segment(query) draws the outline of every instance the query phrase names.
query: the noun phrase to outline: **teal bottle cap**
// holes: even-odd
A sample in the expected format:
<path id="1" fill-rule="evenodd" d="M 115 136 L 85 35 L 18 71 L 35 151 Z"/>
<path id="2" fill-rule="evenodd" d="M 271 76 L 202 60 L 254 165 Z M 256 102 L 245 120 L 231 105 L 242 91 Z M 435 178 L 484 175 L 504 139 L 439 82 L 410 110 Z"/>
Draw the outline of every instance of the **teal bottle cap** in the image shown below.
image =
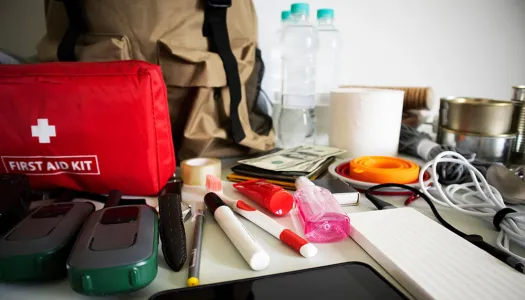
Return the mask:
<path id="1" fill-rule="evenodd" d="M 317 11 L 317 17 L 318 19 L 327 18 L 333 19 L 334 17 L 334 10 L 332 9 L 320 9 L 318 10 Z"/>
<path id="2" fill-rule="evenodd" d="M 281 16 L 281 20 L 284 21 L 289 20 L 291 17 L 291 12 L 289 11 L 282 11 Z"/>
<path id="3" fill-rule="evenodd" d="M 300 14 L 309 15 L 310 9 L 310 7 L 308 3 L 295 3 L 291 5 L 291 14 Z"/>

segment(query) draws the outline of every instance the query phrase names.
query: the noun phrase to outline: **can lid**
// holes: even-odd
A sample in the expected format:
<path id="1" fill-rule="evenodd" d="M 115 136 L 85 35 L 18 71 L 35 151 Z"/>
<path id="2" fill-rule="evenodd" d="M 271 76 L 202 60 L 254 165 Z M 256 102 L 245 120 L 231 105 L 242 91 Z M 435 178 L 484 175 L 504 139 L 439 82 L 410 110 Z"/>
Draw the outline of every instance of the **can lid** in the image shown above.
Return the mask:
<path id="1" fill-rule="evenodd" d="M 286 215 L 293 207 L 293 196 L 289 193 L 283 190 L 280 190 L 272 195 L 272 196 L 266 199 L 266 207 L 274 214 L 279 216 Z"/>
<path id="2" fill-rule="evenodd" d="M 204 196 L 204 201 L 209 210 L 212 214 L 220 207 L 226 205 L 222 199 L 216 194 L 212 192 L 209 193 Z"/>

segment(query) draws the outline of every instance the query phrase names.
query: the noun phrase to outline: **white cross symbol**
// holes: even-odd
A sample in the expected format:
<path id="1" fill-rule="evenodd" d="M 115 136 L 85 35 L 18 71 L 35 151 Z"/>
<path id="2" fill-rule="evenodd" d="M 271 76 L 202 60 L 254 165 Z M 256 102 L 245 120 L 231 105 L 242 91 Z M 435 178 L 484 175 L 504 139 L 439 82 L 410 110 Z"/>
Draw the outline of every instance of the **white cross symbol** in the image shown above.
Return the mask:
<path id="1" fill-rule="evenodd" d="M 37 119 L 37 126 L 31 126 L 32 136 L 33 137 L 38 137 L 39 141 L 39 143 L 43 144 L 46 143 L 50 143 L 50 137 L 56 137 L 56 133 L 55 126 L 50 126 L 48 122 L 48 119 Z"/>

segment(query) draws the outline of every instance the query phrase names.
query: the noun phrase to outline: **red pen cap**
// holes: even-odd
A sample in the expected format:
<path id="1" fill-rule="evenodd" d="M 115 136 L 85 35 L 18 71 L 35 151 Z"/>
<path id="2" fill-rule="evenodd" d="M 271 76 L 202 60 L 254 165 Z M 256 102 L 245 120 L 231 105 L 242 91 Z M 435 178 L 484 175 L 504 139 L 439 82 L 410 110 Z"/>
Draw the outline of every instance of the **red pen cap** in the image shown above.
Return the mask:
<path id="1" fill-rule="evenodd" d="M 252 180 L 232 185 L 241 193 L 276 215 L 281 216 L 285 215 L 292 209 L 294 201 L 293 200 L 293 196 L 281 187 L 267 182 L 263 180 Z"/>

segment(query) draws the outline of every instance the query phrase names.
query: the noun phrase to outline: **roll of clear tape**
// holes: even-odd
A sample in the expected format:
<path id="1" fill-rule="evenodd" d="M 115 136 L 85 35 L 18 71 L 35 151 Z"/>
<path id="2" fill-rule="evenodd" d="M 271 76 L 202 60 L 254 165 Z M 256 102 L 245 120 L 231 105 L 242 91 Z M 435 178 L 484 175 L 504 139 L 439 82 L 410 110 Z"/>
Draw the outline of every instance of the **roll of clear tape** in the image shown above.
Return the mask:
<path id="1" fill-rule="evenodd" d="M 182 178 L 184 182 L 184 186 L 188 185 L 193 186 L 200 186 L 205 187 L 206 183 L 206 175 L 213 175 L 221 179 L 221 161 L 217 159 L 209 158 L 195 158 L 183 161 L 182 160 L 181 166 L 182 174 Z"/>

